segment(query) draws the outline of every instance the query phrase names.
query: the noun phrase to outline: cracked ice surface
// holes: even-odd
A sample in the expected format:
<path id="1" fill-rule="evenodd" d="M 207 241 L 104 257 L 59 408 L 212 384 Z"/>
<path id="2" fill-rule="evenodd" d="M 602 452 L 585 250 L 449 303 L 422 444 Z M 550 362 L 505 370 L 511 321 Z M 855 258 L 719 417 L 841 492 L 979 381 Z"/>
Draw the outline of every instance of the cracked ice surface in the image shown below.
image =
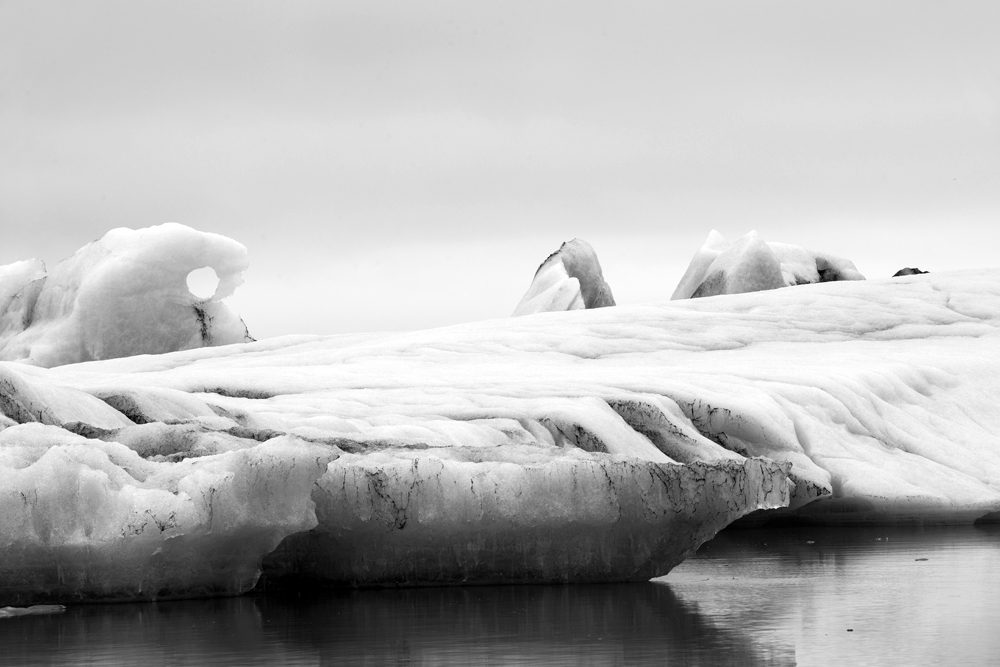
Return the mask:
<path id="1" fill-rule="evenodd" d="M 115 590 L 180 592 L 178 583 L 145 583 L 139 573 L 165 554 L 184 564 L 188 548 L 234 561 L 233 545 L 248 543 L 244 578 L 228 586 L 200 583 L 197 591 L 234 591 L 253 583 L 262 555 L 281 544 L 264 562 L 268 584 L 293 576 L 339 584 L 631 579 L 663 574 L 721 526 L 755 509 L 781 507 L 789 501 L 784 469 L 794 483 L 787 512 L 831 522 L 970 521 L 1000 508 L 1000 271 L 972 271 L 861 282 L 835 282 L 650 305 L 548 313 L 412 333 L 286 337 L 247 344 L 72 365 L 49 369 L 0 362 L 0 509 L 0 564 L 15 554 L 39 567 L 37 583 L 66 580 L 63 544 L 92 553 L 133 553 L 118 540 L 157 492 L 156 523 L 140 533 L 152 541 L 135 550 L 134 577 Z M 20 494 L 35 486 L 66 502 L 24 500 Z M 162 529 L 171 512 L 187 523 Z M 214 525 L 218 513 L 235 519 Z"/>

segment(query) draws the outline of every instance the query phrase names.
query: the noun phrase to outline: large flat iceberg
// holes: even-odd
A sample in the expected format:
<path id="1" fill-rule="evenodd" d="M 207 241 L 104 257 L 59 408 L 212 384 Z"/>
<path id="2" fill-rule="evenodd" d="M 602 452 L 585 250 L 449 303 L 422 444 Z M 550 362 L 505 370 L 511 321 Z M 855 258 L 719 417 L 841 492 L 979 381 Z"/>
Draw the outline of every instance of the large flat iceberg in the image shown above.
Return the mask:
<path id="1" fill-rule="evenodd" d="M 411 333 L 288 337 L 243 344 L 43 368 L 0 362 L 0 539 L 0 579 L 3 604 L 62 601 L 67 597 L 119 598 L 240 592 L 253 585 L 263 562 L 264 583 L 374 584 L 631 580 L 663 575 L 721 527 L 757 509 L 822 522 L 971 522 L 1000 508 L 1000 270 L 827 283 L 658 304 L 546 313 Z"/>

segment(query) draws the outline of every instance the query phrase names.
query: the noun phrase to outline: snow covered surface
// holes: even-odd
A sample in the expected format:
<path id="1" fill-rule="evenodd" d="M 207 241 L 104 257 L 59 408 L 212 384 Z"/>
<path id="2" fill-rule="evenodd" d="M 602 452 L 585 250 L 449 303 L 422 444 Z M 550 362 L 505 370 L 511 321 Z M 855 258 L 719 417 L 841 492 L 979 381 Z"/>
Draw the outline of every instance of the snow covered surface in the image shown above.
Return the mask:
<path id="1" fill-rule="evenodd" d="M 544 312 L 552 312 L 606 307 L 615 305 L 610 286 L 605 282 L 602 270 L 595 251 L 587 242 L 580 239 L 574 239 L 564 243 L 539 266 L 529 288 L 511 316 L 518 316 Z"/>
<path id="2" fill-rule="evenodd" d="M 224 236 L 196 231 L 180 224 L 170 223 L 138 230 L 116 228 L 62 262 L 47 276 L 42 262 L 34 259 L 0 267 L 0 359 L 21 361 L 47 367 L 77 362 L 142 354 L 156 354 L 205 346 L 251 341 L 243 321 L 222 302 L 242 283 L 242 274 L 248 265 L 246 247 Z M 213 294 L 200 297 L 189 292 L 187 280 L 189 273 L 208 267 L 214 270 L 219 282 Z"/>
<path id="3" fill-rule="evenodd" d="M 649 305 L 548 313 L 412 333 L 286 337 L 238 345 L 69 365 L 51 369 L 0 362 L 0 564 L 0 582 L 17 581 L 36 597 L 3 600 L 9 604 L 63 600 L 67 591 L 102 597 L 238 592 L 253 584 L 262 556 L 268 585 L 299 577 L 329 583 L 422 583 L 631 579 L 661 575 L 723 525 L 759 507 L 827 523 L 970 522 L 1000 508 L 1000 271 L 986 270 L 831 283 Z"/>
<path id="4" fill-rule="evenodd" d="M 701 248 L 696 253 L 672 296 L 673 300 L 758 291 L 798 285 L 846 280 L 865 280 L 851 261 L 831 255 L 812 251 L 791 244 L 766 242 L 753 230 L 731 245 L 716 230 L 712 230 Z"/>

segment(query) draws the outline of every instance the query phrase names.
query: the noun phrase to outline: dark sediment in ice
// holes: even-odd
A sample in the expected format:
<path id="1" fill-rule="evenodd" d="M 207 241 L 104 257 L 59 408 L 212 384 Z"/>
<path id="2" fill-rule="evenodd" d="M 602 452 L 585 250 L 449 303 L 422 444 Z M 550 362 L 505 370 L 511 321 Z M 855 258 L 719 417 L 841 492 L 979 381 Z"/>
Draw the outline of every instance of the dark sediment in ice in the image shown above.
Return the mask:
<path id="1" fill-rule="evenodd" d="M 583 309 L 590 309 L 614 306 L 615 302 L 610 287 L 604 279 L 603 272 L 595 251 L 587 242 L 580 239 L 574 239 L 564 243 L 539 266 L 528 289 L 513 313 L 514 316 L 543 312 Z"/>
<path id="2" fill-rule="evenodd" d="M 264 590 L 321 586 L 389 586 L 471 584 L 639 581 L 666 574 L 724 526 L 755 508 L 784 506 L 789 501 L 784 467 L 763 459 L 682 465 L 618 459 L 601 454 L 588 460 L 561 458 L 540 465 L 520 466 L 499 462 L 462 462 L 400 456 L 366 462 L 363 457 L 344 457 L 332 463 L 314 493 L 319 525 L 307 533 L 293 535 L 264 560 Z"/>

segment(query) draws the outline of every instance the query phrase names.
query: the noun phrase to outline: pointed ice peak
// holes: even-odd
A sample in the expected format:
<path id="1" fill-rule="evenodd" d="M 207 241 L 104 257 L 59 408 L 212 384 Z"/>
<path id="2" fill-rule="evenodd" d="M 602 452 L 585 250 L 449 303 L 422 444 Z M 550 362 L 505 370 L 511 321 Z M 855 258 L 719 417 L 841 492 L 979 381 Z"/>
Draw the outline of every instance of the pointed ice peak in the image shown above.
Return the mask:
<path id="1" fill-rule="evenodd" d="M 512 315 L 517 316 L 543 312 L 596 308 L 615 305 L 611 290 L 605 281 L 596 253 L 589 243 L 580 239 L 574 239 L 564 243 L 539 266 L 531 284 Z"/>

